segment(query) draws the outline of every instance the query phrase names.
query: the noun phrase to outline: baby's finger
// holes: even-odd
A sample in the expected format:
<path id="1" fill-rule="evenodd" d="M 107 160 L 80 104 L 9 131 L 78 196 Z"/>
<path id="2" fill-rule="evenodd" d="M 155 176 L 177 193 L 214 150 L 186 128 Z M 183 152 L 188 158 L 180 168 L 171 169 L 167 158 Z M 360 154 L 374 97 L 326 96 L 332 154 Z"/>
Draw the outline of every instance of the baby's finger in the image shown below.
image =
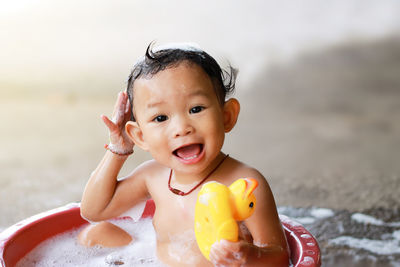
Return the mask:
<path id="1" fill-rule="evenodd" d="M 217 243 L 217 242 L 212 245 L 210 253 L 210 259 L 212 263 L 216 266 L 230 266 L 234 265 L 235 259 L 231 253 L 219 243 Z"/>
<path id="2" fill-rule="evenodd" d="M 129 112 L 130 106 L 130 102 L 128 96 L 126 92 L 122 92 L 123 96 L 122 105 L 123 114 L 125 115 Z"/>
<path id="3" fill-rule="evenodd" d="M 244 263 L 246 262 L 248 250 L 249 249 L 246 242 L 242 241 L 236 242 L 232 242 L 222 239 L 220 242 L 220 244 L 224 250 L 228 251 L 233 257 L 237 262 Z"/>
<path id="4" fill-rule="evenodd" d="M 116 103 L 115 103 L 112 117 L 112 121 L 117 122 L 118 119 L 121 115 L 121 107 L 123 104 L 123 98 L 124 100 L 123 92 L 119 92 L 118 95 Z M 126 106 L 122 107 L 125 108 L 125 107 Z"/>
<path id="5" fill-rule="evenodd" d="M 114 111 L 117 111 L 123 98 L 123 92 L 119 92 L 117 96 L 117 99 L 114 105 Z"/>
<path id="6" fill-rule="evenodd" d="M 215 252 L 213 253 L 210 252 L 210 260 L 213 264 L 213 265 L 217 267 L 220 266 L 232 266 L 236 264 L 231 260 L 227 258 L 222 257 L 221 255 L 217 255 Z"/>
<path id="7" fill-rule="evenodd" d="M 127 102 L 127 107 L 125 115 L 125 122 L 127 122 L 131 120 L 132 119 L 131 116 L 132 113 L 131 112 L 130 104 L 128 103 Z"/>
<path id="8" fill-rule="evenodd" d="M 125 113 L 129 113 L 130 109 L 130 103 L 129 99 L 127 100 L 125 106 L 126 104 L 125 109 Z"/>
<path id="9" fill-rule="evenodd" d="M 124 125 L 131 119 L 130 106 L 130 102 L 128 96 L 126 92 L 122 92 L 122 99 L 120 108 L 117 116 L 119 116 L 117 121 L 116 121 L 118 125 Z"/>
<path id="10" fill-rule="evenodd" d="M 116 125 L 105 115 L 101 115 L 101 118 L 105 124 L 109 129 L 110 132 L 114 132 L 116 128 Z"/>

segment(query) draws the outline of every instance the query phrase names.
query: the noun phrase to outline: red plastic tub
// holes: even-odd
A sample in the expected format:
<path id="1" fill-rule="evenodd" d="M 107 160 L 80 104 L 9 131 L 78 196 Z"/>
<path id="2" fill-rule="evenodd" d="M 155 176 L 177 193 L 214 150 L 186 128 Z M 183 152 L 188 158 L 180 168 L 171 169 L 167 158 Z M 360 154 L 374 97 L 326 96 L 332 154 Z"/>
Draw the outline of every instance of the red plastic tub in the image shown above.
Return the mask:
<path id="1" fill-rule="evenodd" d="M 55 235 L 75 228 L 87 223 L 80 215 L 79 203 L 74 203 L 30 217 L 4 230 L 0 235 L 0 263 L 2 267 L 12 267 L 23 257 L 41 242 Z M 285 216 L 280 216 L 291 251 L 291 260 L 294 266 L 321 266 L 320 252 L 318 244 L 314 237 L 300 224 L 291 220 Z M 152 200 L 148 200 L 141 218 L 152 217 L 155 210 L 155 205 Z"/>

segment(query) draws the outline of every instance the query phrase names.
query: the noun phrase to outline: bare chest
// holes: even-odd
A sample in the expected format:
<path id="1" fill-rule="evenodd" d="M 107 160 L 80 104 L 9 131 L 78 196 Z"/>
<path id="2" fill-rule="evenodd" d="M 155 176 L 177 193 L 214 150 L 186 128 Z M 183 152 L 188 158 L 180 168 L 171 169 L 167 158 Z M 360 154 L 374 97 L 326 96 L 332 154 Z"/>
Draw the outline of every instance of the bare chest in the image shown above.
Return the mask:
<path id="1" fill-rule="evenodd" d="M 174 266 L 208 266 L 207 262 L 200 252 L 195 238 L 194 227 L 194 213 L 195 201 L 181 200 L 174 201 L 158 204 L 156 212 L 153 219 L 153 223 L 157 234 L 157 254 L 160 259 L 169 265 Z"/>
<path id="2" fill-rule="evenodd" d="M 165 199 L 156 204 L 157 208 L 154 216 L 153 221 L 154 226 L 157 233 L 157 237 L 162 241 L 168 240 L 172 236 L 177 235 L 183 232 L 192 232 L 194 239 L 194 220 L 195 198 L 191 197 L 182 197 L 180 196 L 176 197 L 174 196 L 169 199 Z"/>

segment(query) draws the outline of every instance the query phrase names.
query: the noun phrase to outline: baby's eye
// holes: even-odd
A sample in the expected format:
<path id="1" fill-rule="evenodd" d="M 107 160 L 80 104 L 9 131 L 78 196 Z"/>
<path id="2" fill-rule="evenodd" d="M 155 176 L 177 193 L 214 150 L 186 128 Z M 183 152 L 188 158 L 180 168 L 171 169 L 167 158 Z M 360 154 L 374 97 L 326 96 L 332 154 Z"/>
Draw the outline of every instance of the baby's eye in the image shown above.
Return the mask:
<path id="1" fill-rule="evenodd" d="M 158 122 L 162 122 L 167 120 L 169 118 L 165 115 L 160 115 L 156 116 L 153 120 L 153 121 Z"/>
<path id="2" fill-rule="evenodd" d="M 200 106 L 196 106 L 192 108 L 191 108 L 189 112 L 190 114 L 197 113 L 202 112 L 200 111 L 204 110 L 204 107 Z"/>

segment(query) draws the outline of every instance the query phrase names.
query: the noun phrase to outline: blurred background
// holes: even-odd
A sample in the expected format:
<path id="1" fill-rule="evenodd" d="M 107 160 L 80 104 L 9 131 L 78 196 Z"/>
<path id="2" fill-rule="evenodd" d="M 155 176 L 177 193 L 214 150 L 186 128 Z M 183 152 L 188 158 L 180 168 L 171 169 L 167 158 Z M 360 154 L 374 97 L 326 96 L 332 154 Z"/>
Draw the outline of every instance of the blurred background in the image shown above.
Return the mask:
<path id="1" fill-rule="evenodd" d="M 242 109 L 237 126 L 227 138 L 223 151 L 261 170 L 272 187 L 278 206 L 298 208 L 325 208 L 338 212 L 368 212 L 384 220 L 400 220 L 400 22 L 400 1 L 349 0 L 327 1 L 241 1 L 237 0 L 205 1 L 127 1 L 0 0 L 0 230 L 28 216 L 72 202 L 79 201 L 87 179 L 104 154 L 103 144 L 108 140 L 107 130 L 100 120 L 100 114 L 111 115 L 117 92 L 125 89 L 127 78 L 136 59 L 142 56 L 148 44 L 153 41 L 160 45 L 171 42 L 194 42 L 212 55 L 224 66 L 230 63 L 239 70 L 235 97 L 241 101 Z M 150 156 L 136 148 L 135 156 L 129 159 L 122 172 L 126 173 Z"/>

